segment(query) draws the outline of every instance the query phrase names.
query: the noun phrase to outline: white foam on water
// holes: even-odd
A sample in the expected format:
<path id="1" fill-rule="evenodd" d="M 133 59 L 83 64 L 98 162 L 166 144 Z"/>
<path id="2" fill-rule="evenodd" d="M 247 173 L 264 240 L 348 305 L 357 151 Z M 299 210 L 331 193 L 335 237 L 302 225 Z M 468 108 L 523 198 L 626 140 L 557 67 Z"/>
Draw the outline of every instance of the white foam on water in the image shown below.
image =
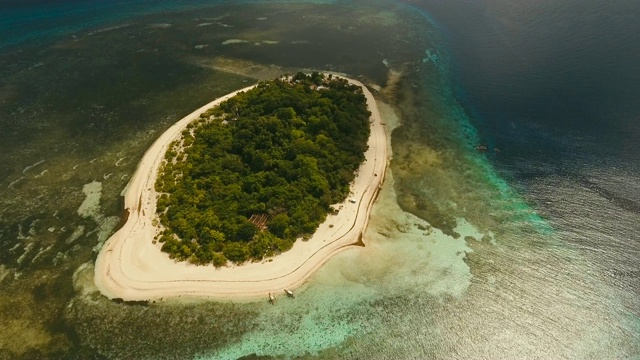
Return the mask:
<path id="1" fill-rule="evenodd" d="M 74 242 L 77 239 L 84 233 L 85 227 L 84 225 L 81 225 L 77 227 L 70 236 L 70 237 L 65 240 L 66 245 L 67 244 L 70 244 Z"/>
<path id="2" fill-rule="evenodd" d="M 32 165 L 28 166 L 25 167 L 22 172 L 24 174 L 30 170 L 41 164 L 45 162 L 45 160 L 40 160 Z"/>
<path id="3" fill-rule="evenodd" d="M 24 261 L 26 257 L 29 253 L 35 246 L 35 243 L 30 243 L 25 247 L 24 252 L 17 260 L 17 263 L 20 264 Z"/>
<path id="4" fill-rule="evenodd" d="M 17 239 L 20 240 L 30 239 L 32 237 L 30 236 L 25 236 L 23 232 L 23 229 L 22 224 L 19 224 L 18 227 L 18 235 Z"/>
<path id="5" fill-rule="evenodd" d="M 42 177 L 47 173 L 49 172 L 49 169 L 44 169 L 46 170 L 41 170 L 43 171 L 39 174 L 33 177 L 35 179 L 41 178 Z"/>
<path id="6" fill-rule="evenodd" d="M 245 43 L 249 42 L 247 40 L 237 39 L 229 39 L 222 42 L 222 45 L 237 44 Z"/>
<path id="7" fill-rule="evenodd" d="M 15 185 L 19 183 L 21 181 L 25 179 L 25 177 L 21 177 L 11 182 L 8 186 L 9 189 L 13 189 Z"/>
<path id="8" fill-rule="evenodd" d="M 123 24 L 109 27 L 105 28 L 90 32 L 86 35 L 90 36 L 101 33 L 113 30 L 124 28 L 133 25 L 129 23 L 126 24 Z"/>
<path id="9" fill-rule="evenodd" d="M 171 28 L 173 25 L 169 23 L 157 23 L 153 24 L 150 24 L 149 27 L 161 29 L 164 29 Z"/>
<path id="10" fill-rule="evenodd" d="M 121 158 L 116 161 L 115 166 L 121 166 L 121 162 L 129 156 L 125 156 Z M 74 168 L 75 170 L 75 167 Z"/>
<path id="11" fill-rule="evenodd" d="M 55 267 L 61 261 L 67 261 L 68 259 L 68 257 L 66 253 L 58 252 L 54 258 L 51 260 Z"/>
<path id="12" fill-rule="evenodd" d="M 45 254 L 53 248 L 54 244 L 51 244 L 51 245 L 43 249 L 43 248 L 35 255 L 31 262 L 32 264 L 36 262 L 41 256 Z"/>
<path id="13" fill-rule="evenodd" d="M 36 219 L 32 221 L 30 225 L 29 231 L 28 231 L 31 236 L 35 236 L 37 234 L 36 225 L 39 223 L 41 219 Z"/>
<path id="14" fill-rule="evenodd" d="M 0 264 L 0 283 L 10 274 L 11 270 L 12 269 L 8 269 L 3 263 L 1 266 Z"/>

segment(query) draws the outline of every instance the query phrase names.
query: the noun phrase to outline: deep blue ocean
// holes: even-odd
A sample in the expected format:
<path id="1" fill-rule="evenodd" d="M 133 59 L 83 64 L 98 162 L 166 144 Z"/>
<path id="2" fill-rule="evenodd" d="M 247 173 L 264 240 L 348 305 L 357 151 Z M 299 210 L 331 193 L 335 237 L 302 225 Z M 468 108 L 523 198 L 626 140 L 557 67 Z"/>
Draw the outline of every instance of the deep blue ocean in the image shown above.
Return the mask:
<path id="1" fill-rule="evenodd" d="M 591 260 L 600 264 L 614 277 L 620 277 L 638 295 L 638 280 L 640 191 L 640 52 L 634 44 L 640 43 L 640 4 L 632 2 L 578 1 L 567 0 L 546 2 L 521 1 L 517 2 L 495 1 L 458 2 L 448 1 L 424 6 L 444 29 L 453 60 L 456 94 L 472 117 L 476 128 L 488 146 L 503 150 L 492 157 L 492 162 L 504 178 L 522 194 L 546 218 L 561 231 L 573 232 L 576 236 L 566 238 L 587 253 Z"/>
<path id="2" fill-rule="evenodd" d="M 180 1 L 158 0 L 0 1 L 0 234 L 0 358 L 151 358 L 144 346 L 158 347 L 157 358 L 209 357 L 230 358 L 253 354 L 286 358 L 405 358 L 640 359 L 640 1 L 566 0 L 273 1 Z M 393 279 L 390 274 L 405 265 L 399 259 L 373 275 L 352 274 L 341 261 L 360 261 L 347 257 L 330 266 L 342 269 L 340 280 L 359 284 L 346 290 L 331 286 L 332 271 L 323 271 L 307 291 L 321 299 L 306 309 L 318 322 L 281 334 L 262 323 L 287 324 L 286 314 L 263 306 L 231 305 L 223 311 L 249 321 L 209 326 L 212 338 L 225 339 L 206 348 L 202 314 L 190 323 L 195 333 L 172 334 L 170 328 L 152 324 L 146 314 L 165 319 L 183 319 L 189 311 L 217 312 L 215 304 L 143 308 L 113 303 L 98 296 L 81 301 L 74 258 L 91 260 L 93 247 L 116 228 L 121 210 L 118 196 L 146 147 L 162 129 L 215 95 L 225 94 L 254 78 L 241 70 L 258 64 L 286 69 L 325 67 L 384 82 L 387 67 L 410 74 L 396 99 L 396 113 L 427 133 L 424 150 L 402 131 L 393 134 L 398 155 L 394 169 L 395 191 L 403 211 L 426 221 L 445 234 L 452 235 L 448 209 L 471 222 L 484 234 L 495 233 L 498 246 L 452 236 L 463 243 L 454 256 L 467 275 L 456 277 L 454 267 L 423 277 L 416 268 L 396 272 L 412 280 Z M 301 27 L 314 19 L 280 19 L 283 29 L 250 28 L 248 37 L 261 33 L 292 44 L 336 42 L 330 50 L 309 49 L 291 56 L 288 48 L 268 53 L 265 44 L 231 53 L 213 48 L 197 29 L 240 29 L 262 15 L 275 18 L 288 9 L 323 19 L 315 26 Z M 83 199 L 82 184 L 95 180 L 103 181 L 103 213 L 80 221 L 74 210 Z M 324 300 L 319 289 L 345 294 L 359 292 L 338 305 Z M 426 108 L 438 109 L 416 122 L 408 118 Z M 37 325 L 40 311 L 59 314 Z M 78 164 L 87 164 L 87 173 L 65 172 Z M 108 328 L 113 337 L 93 334 L 93 327 Z M 118 57 L 131 50 L 132 70 Z M 118 149 L 119 141 L 135 145 L 128 154 Z M 240 59 L 229 72 L 211 73 L 231 64 L 231 59 Z M 93 40 L 91 52 L 82 53 L 81 42 Z M 138 342 L 126 338 L 127 331 L 143 334 Z M 215 61 L 198 57 L 193 48 L 205 51 Z M 399 241 L 389 229 L 375 233 Z M 145 107 L 148 103 L 162 100 L 164 108 Z M 361 20 L 349 28 L 350 11 Z M 425 270 L 438 261 L 425 255 Z M 309 338 L 315 331 L 325 334 L 312 342 Z M 441 158 L 457 165 L 438 165 Z M 56 305 L 45 305 L 48 298 L 56 298 Z M 382 228 L 383 217 L 372 222 Z M 182 26 L 192 20 L 200 26 Z M 177 34 L 161 31 L 173 27 Z M 143 57 L 155 51 L 157 58 Z"/>
<path id="3" fill-rule="evenodd" d="M 456 94 L 473 119 L 475 126 L 488 146 L 503 149 L 491 159 L 508 180 L 534 199 L 540 208 L 550 211 L 549 216 L 554 219 L 560 210 L 548 205 L 550 193 L 538 193 L 543 185 L 550 192 L 559 185 L 547 182 L 562 179 L 589 194 L 607 199 L 612 213 L 637 213 L 640 209 L 640 183 L 637 179 L 640 169 L 640 98 L 640 52 L 635 45 L 640 42 L 640 5 L 634 2 L 568 1 L 543 2 L 467 1 L 446 1 L 421 4 L 437 22 L 445 35 L 452 58 Z M 631 231 L 618 240 L 637 248 L 637 231 Z M 555 189 L 557 196 L 562 194 L 562 187 Z M 570 196 L 568 202 L 579 200 Z"/>

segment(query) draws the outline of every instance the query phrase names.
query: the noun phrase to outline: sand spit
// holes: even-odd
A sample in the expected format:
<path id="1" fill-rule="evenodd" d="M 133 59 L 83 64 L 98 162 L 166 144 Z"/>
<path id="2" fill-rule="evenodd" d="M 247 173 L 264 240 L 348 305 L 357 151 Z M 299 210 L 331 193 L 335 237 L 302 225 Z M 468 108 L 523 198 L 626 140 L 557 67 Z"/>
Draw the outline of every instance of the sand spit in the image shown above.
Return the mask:
<path id="1" fill-rule="evenodd" d="M 309 241 L 297 241 L 291 250 L 275 257 L 258 263 L 249 263 L 239 266 L 230 266 L 217 269 L 212 266 L 198 266 L 183 262 L 175 262 L 160 250 L 160 244 L 151 243 L 157 229 L 152 225 L 156 203 L 155 181 L 159 167 L 171 142 L 181 136 L 181 131 L 204 111 L 250 87 L 231 93 L 204 106 L 185 117 L 168 129 L 145 153 L 125 192 L 125 208 L 129 213 L 127 221 L 103 246 L 96 261 L 95 272 L 95 284 L 102 293 L 110 298 L 121 298 L 125 300 L 149 300 L 182 296 L 224 299 L 240 299 L 265 298 L 269 292 L 282 293 L 283 289 L 294 289 L 302 284 L 321 266 L 336 253 L 360 243 L 363 232 L 367 225 L 370 211 L 383 180 L 387 164 L 387 141 L 384 127 L 373 95 L 359 81 L 347 79 L 352 83 L 363 88 L 371 114 L 371 134 L 365 162 L 361 166 L 351 188 L 352 195 L 343 203 L 338 215 L 329 215 Z"/>

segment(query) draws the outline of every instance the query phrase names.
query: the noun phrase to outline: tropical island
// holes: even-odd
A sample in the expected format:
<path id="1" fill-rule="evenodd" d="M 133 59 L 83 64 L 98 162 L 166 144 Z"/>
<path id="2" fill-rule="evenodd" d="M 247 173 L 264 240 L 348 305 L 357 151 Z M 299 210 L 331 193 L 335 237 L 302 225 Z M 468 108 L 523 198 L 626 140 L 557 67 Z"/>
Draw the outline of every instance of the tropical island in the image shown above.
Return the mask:
<path id="1" fill-rule="evenodd" d="M 174 141 L 167 152 L 155 185 L 158 196 L 156 211 L 161 225 L 157 239 L 171 258 L 201 265 L 212 264 L 218 267 L 226 265 L 228 260 L 238 264 L 251 260 L 256 261 L 289 250 L 297 239 L 310 237 L 333 209 L 332 204 L 343 202 L 348 196 L 350 184 L 355 177 L 355 172 L 363 161 L 370 132 L 370 113 L 361 87 L 351 84 L 347 80 L 315 72 L 309 75 L 299 72 L 293 76 L 262 82 L 252 89 L 238 94 L 202 114 L 183 131 L 181 138 Z"/>
<path id="2" fill-rule="evenodd" d="M 108 297 L 134 301 L 187 296 L 234 299 L 263 298 L 269 293 L 297 288 L 336 253 L 363 245 L 362 235 L 367 225 L 370 211 L 384 178 L 387 164 L 387 138 L 375 98 L 362 83 L 342 76 L 316 74 L 300 74 L 247 87 L 212 101 L 181 119 L 162 134 L 148 149 L 123 193 L 125 214 L 124 225 L 113 234 L 101 248 L 95 263 L 94 282 L 101 293 Z M 252 97 L 254 91 L 271 93 L 274 101 L 283 101 L 279 110 L 263 111 L 269 96 Z M 232 135 L 241 123 L 249 132 Z M 284 99 L 305 99 L 301 105 Z M 341 101 L 334 103 L 325 96 L 333 96 Z M 289 200 L 296 197 L 302 200 L 299 204 Z M 332 122 L 336 116 L 345 122 Z"/>

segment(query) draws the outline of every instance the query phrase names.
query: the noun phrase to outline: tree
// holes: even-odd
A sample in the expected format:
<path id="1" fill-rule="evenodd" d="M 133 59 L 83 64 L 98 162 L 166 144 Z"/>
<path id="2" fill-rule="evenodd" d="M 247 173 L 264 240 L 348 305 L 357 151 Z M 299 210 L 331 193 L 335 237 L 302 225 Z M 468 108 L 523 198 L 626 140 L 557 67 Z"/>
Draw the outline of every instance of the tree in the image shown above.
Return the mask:
<path id="1" fill-rule="evenodd" d="M 252 239 L 256 233 L 257 233 L 258 229 L 254 224 L 245 219 L 240 222 L 240 224 L 238 227 L 237 235 L 237 239 L 241 241 L 248 241 Z"/>
<path id="2" fill-rule="evenodd" d="M 246 245 L 241 243 L 231 242 L 232 243 L 227 243 L 224 247 L 223 253 L 226 258 L 231 261 L 238 264 L 247 261 L 249 257 L 250 253 Z"/>
<path id="3" fill-rule="evenodd" d="M 363 160 L 369 134 L 369 113 L 362 90 L 344 80 L 315 73 L 308 75 L 296 73 L 291 81 L 279 80 L 261 82 L 253 89 L 236 96 L 207 111 L 182 134 L 183 138 L 171 144 L 159 173 L 155 186 L 160 195 L 157 202 L 157 214 L 166 231 L 159 239 L 172 258 L 223 267 L 227 260 L 240 263 L 250 259 L 260 259 L 289 249 L 297 238 L 311 234 L 325 218 L 331 204 L 345 199 L 355 171 Z M 258 213 L 271 216 L 266 229 L 260 229 L 246 219 Z"/>
<path id="4" fill-rule="evenodd" d="M 278 244 L 279 240 L 276 236 L 268 231 L 263 231 L 256 235 L 256 237 L 250 246 L 251 256 L 255 259 L 261 260 L 265 257 L 273 256 Z"/>
<path id="5" fill-rule="evenodd" d="M 215 267 L 218 268 L 226 265 L 228 260 L 227 259 L 223 254 L 216 252 L 212 254 L 212 262 Z"/>
<path id="6" fill-rule="evenodd" d="M 286 213 L 282 213 L 273 217 L 269 223 L 268 226 L 269 231 L 276 236 L 282 238 L 286 237 L 285 233 L 287 229 L 290 225 L 290 221 L 289 217 Z"/>

